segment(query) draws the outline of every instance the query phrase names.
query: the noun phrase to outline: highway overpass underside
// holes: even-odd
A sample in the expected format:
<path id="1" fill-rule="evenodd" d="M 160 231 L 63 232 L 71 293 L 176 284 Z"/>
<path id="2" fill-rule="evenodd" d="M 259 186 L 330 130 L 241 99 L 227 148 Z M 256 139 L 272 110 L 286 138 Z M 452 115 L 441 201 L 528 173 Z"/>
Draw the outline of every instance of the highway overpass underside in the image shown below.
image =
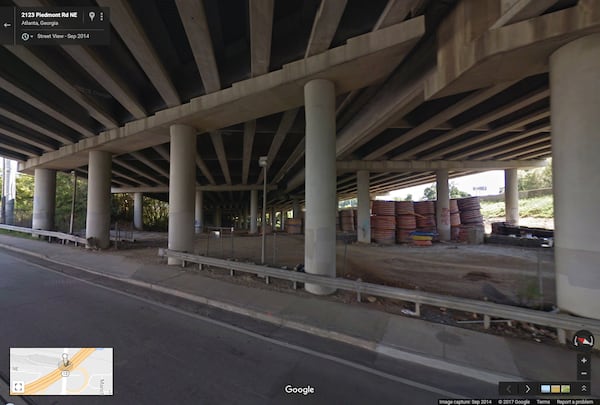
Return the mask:
<path id="1" fill-rule="evenodd" d="M 437 180 L 441 207 L 446 207 L 448 178 L 491 169 L 506 169 L 507 195 L 514 194 L 517 168 L 543 165 L 543 159 L 552 156 L 555 175 L 556 249 L 558 303 L 563 310 L 597 319 L 600 309 L 600 250 L 594 238 L 600 219 L 596 214 L 600 187 L 598 176 L 600 143 L 597 133 L 600 102 L 600 6 L 593 0 L 322 0 L 231 0 L 121 1 L 97 0 L 97 5 L 111 7 L 111 46 L 4 47 L 0 48 L 0 155 L 20 161 L 19 170 L 36 174 L 34 227 L 49 228 L 54 207 L 53 178 L 56 171 L 73 171 L 88 179 L 87 238 L 95 238 L 100 247 L 109 245 L 110 192 L 134 192 L 139 214 L 143 192 L 169 201 L 169 248 L 189 252 L 195 226 L 203 225 L 205 216 L 215 223 L 224 215 L 246 218 L 251 232 L 256 232 L 259 198 L 266 175 L 268 187 L 267 212 L 305 209 L 306 227 L 305 265 L 308 272 L 335 277 L 335 207 L 338 199 L 359 196 L 359 213 L 364 220 L 369 195 Z M 518 221 L 514 198 L 506 198 L 510 221 Z M 54 5 L 50 0 L 16 0 L 15 5 Z M 317 295 L 332 292 L 317 286 L 306 287 Z M 266 169 L 258 165 L 260 156 L 266 157 Z"/>

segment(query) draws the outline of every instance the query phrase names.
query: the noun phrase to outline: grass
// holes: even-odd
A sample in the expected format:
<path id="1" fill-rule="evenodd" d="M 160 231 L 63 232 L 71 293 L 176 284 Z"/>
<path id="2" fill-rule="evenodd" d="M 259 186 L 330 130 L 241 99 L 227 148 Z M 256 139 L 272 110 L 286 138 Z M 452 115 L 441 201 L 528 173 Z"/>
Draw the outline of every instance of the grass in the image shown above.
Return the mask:
<path id="1" fill-rule="evenodd" d="M 521 217 L 540 218 L 554 218 L 553 207 L 553 196 L 544 196 L 527 199 L 523 199 L 519 201 L 519 214 Z M 504 202 L 481 202 L 481 210 L 484 217 L 488 218 L 505 217 L 505 209 Z"/>
<path id="2" fill-rule="evenodd" d="M 26 233 L 18 232 L 2 229 L 0 229 L 0 235 L 5 235 L 23 238 L 26 239 L 39 240 L 39 238 L 35 237 L 30 234 Z"/>

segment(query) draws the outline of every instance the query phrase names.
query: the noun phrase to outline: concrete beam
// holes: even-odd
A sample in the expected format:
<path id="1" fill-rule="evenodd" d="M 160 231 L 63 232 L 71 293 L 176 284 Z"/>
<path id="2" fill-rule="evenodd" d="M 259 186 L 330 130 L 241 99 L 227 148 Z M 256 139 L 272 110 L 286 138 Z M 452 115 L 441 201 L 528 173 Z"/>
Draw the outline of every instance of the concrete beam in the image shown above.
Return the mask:
<path id="1" fill-rule="evenodd" d="M 252 155 L 253 144 L 256 131 L 256 120 L 252 120 L 244 123 L 243 148 L 242 177 L 242 183 L 247 185 L 248 181 L 249 171 Z"/>
<path id="2" fill-rule="evenodd" d="M 92 99 L 81 92 L 65 79 L 63 75 L 53 69 L 40 59 L 26 47 L 20 46 L 5 45 L 5 48 L 11 52 L 39 74 L 50 82 L 69 97 L 78 103 L 95 119 L 108 129 L 120 126 L 118 121 L 107 112 Z"/>
<path id="3" fill-rule="evenodd" d="M 59 169 L 66 169 L 83 165 L 87 157 L 87 151 L 94 149 L 106 149 L 117 155 L 168 142 L 168 126 L 175 122 L 190 125 L 208 131 L 215 130 L 275 113 L 303 106 L 303 85 L 312 79 L 320 77 L 336 77 L 336 94 L 345 94 L 352 90 L 367 86 L 389 75 L 395 66 L 400 63 L 424 33 L 424 18 L 418 17 L 397 25 L 349 39 L 346 44 L 317 55 L 285 65 L 282 69 L 236 83 L 231 87 L 218 92 L 196 98 L 184 105 L 160 111 L 149 117 L 128 123 L 124 127 L 104 132 L 86 142 L 80 142 L 72 148 L 65 148 L 28 161 L 25 165 L 20 165 L 22 172 L 40 166 Z"/>
<path id="4" fill-rule="evenodd" d="M 196 64 L 202 80 L 205 92 L 207 94 L 215 92 L 221 89 L 220 78 L 213 49 L 211 37 L 202 0 L 176 0 L 176 4 L 193 53 Z"/>
<path id="5" fill-rule="evenodd" d="M 0 88 L 11 94 L 60 122 L 73 129 L 85 137 L 92 137 L 96 135 L 91 130 L 65 114 L 59 109 L 54 108 L 51 103 L 44 100 L 36 95 L 26 91 L 0 76 Z"/>
<path id="6" fill-rule="evenodd" d="M 267 157 L 270 166 L 277 155 L 284 141 L 296 118 L 299 109 L 295 109 L 286 111 L 283 115 L 268 152 Z M 257 183 L 262 183 L 264 176 L 266 168 L 263 168 L 260 173 L 258 178 Z"/>
<path id="7" fill-rule="evenodd" d="M 130 155 L 144 164 L 149 167 L 153 170 L 169 179 L 169 172 L 147 158 L 140 152 L 131 152 Z"/>
<path id="8" fill-rule="evenodd" d="M 573 40 L 600 31 L 600 10 L 595 0 L 580 0 L 576 6 L 495 29 L 487 29 L 479 36 L 465 41 L 458 37 L 466 36 L 464 31 L 473 27 L 469 21 L 479 21 L 468 8 L 478 6 L 479 2 L 460 2 L 442 24 L 439 35 L 451 35 L 438 50 L 436 73 L 428 79 L 425 88 L 425 99 L 442 97 L 488 86 L 498 82 L 516 80 L 548 71 L 549 56 L 560 47 Z M 490 26 L 500 17 L 498 8 L 498 15 L 493 11 L 479 17 L 494 19 Z M 465 27 L 463 31 L 457 31 L 456 27 Z"/>
<path id="9" fill-rule="evenodd" d="M 181 101 L 168 73 L 162 63 L 139 21 L 128 3 L 120 0 L 97 0 L 98 6 L 110 8 L 110 19 L 111 23 L 136 60 L 165 102 L 170 107 L 181 104 Z"/>
<path id="10" fill-rule="evenodd" d="M 305 137 L 303 137 L 290 155 L 288 159 L 284 164 L 276 175 L 273 179 L 273 183 L 279 183 L 292 167 L 296 165 L 300 161 L 304 155 L 305 151 Z"/>
<path id="11" fill-rule="evenodd" d="M 195 161 L 197 166 L 201 171 L 211 185 L 216 185 L 216 183 L 212 175 L 212 174 L 199 154 L 196 154 L 196 158 Z"/>
<path id="12" fill-rule="evenodd" d="M 459 127 L 429 141 L 421 143 L 409 150 L 405 151 L 400 155 L 393 158 L 401 160 L 399 156 L 406 157 L 413 156 L 428 149 L 432 148 L 450 140 L 453 140 L 469 132 L 471 128 L 478 127 L 520 110 L 528 106 L 549 96 L 549 90 L 545 88 L 536 91 L 488 113 L 483 114 Z M 497 128 L 483 136 L 495 136 L 505 132 L 510 129 L 520 127 L 536 120 L 544 118 L 539 111 L 523 118 Z M 459 149 L 455 147 L 458 143 L 453 143 L 453 145 L 443 151 L 437 151 L 429 155 L 421 156 L 422 159 L 430 159 Z M 481 140 L 481 135 L 476 138 Z"/>
<path id="13" fill-rule="evenodd" d="M 501 3 L 501 9 L 502 15 L 490 28 L 494 29 L 538 16 L 543 12 L 551 7 L 559 1 L 557 0 L 506 0 Z"/>
<path id="14" fill-rule="evenodd" d="M 17 141 L 25 143 L 32 146 L 40 149 L 45 152 L 54 150 L 55 148 L 50 145 L 49 143 L 35 140 L 30 137 L 25 135 L 21 133 L 16 132 L 11 128 L 0 124 L 0 134 L 4 135 Z"/>
<path id="15" fill-rule="evenodd" d="M 251 48 L 251 75 L 253 77 L 265 74 L 269 71 L 271 48 L 272 28 L 273 22 L 274 0 L 249 0 L 249 11 L 250 19 L 249 24 L 250 28 Z"/>
<path id="16" fill-rule="evenodd" d="M 412 14 L 413 18 L 416 13 L 412 12 L 421 9 L 428 0 L 389 0 L 385 8 L 372 30 L 377 30 L 403 21 Z"/>
<path id="17" fill-rule="evenodd" d="M 254 185 L 234 184 L 232 185 L 196 185 L 195 189 L 196 191 L 219 192 L 242 191 L 250 191 L 254 190 L 263 191 L 263 185 Z M 162 185 L 158 186 L 124 187 L 112 188 L 111 192 L 114 194 L 121 193 L 133 193 L 137 192 L 148 193 L 168 193 L 169 191 L 168 185 Z M 278 189 L 277 185 L 273 184 L 267 186 L 267 191 L 274 191 Z"/>
<path id="18" fill-rule="evenodd" d="M 347 4 L 347 0 L 322 0 L 314 21 L 305 54 L 305 58 L 324 52 L 329 48 Z"/>
<path id="19" fill-rule="evenodd" d="M 216 152 L 221 169 L 225 178 L 226 184 L 230 185 L 232 183 L 226 153 L 224 146 L 221 132 L 217 131 L 210 132 L 211 139 Z"/>
<path id="20" fill-rule="evenodd" d="M 446 108 L 424 122 L 372 152 L 365 157 L 366 161 L 378 158 L 382 156 L 386 153 L 412 140 L 426 132 L 446 122 L 450 119 L 464 112 L 510 87 L 515 82 L 509 82 L 487 88 L 480 90 L 468 96 Z M 410 155 L 406 152 L 401 154 L 402 158 L 406 158 Z M 365 115 L 361 119 L 368 119 L 369 117 Z"/>
<path id="21" fill-rule="evenodd" d="M 375 161 L 359 160 L 357 161 L 337 161 L 336 165 L 338 173 L 351 172 L 362 170 L 373 172 L 397 172 L 432 171 L 440 169 L 478 169 L 483 171 L 488 170 L 501 170 L 513 168 L 546 167 L 546 161 L 530 160 L 512 160 L 508 161 L 482 160 L 477 161 L 465 160 L 439 160 L 391 161 Z"/>
<path id="22" fill-rule="evenodd" d="M 123 159 L 116 157 L 114 158 L 113 159 L 113 163 L 121 166 L 128 170 L 137 174 L 149 180 L 154 183 L 161 184 L 165 184 L 165 183 L 151 176 L 145 171 L 141 170 L 130 164 L 126 162 Z"/>
<path id="23" fill-rule="evenodd" d="M 63 144 L 72 144 L 73 142 L 71 139 L 57 132 L 50 130 L 45 127 L 38 125 L 33 122 L 27 117 L 22 116 L 0 107 L 0 115 L 1 115 L 24 126 L 40 133 Z"/>

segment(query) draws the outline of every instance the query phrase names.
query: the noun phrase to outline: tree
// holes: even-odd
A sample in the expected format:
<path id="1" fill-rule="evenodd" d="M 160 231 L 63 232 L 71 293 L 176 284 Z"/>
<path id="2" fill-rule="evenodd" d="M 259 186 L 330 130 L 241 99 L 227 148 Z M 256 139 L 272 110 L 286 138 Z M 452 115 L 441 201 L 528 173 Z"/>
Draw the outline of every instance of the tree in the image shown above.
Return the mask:
<path id="1" fill-rule="evenodd" d="M 470 194 L 459 189 L 458 188 L 454 182 L 451 182 L 450 185 L 450 191 L 449 189 L 450 194 L 450 198 L 463 198 L 472 196 Z"/>
<path id="2" fill-rule="evenodd" d="M 404 201 L 412 201 L 413 197 L 413 195 L 409 193 L 405 198 Z"/>
<path id="3" fill-rule="evenodd" d="M 430 186 L 428 187 L 424 190 L 424 195 L 422 198 L 422 200 L 435 200 L 437 196 L 436 187 L 435 183 Z"/>
<path id="4" fill-rule="evenodd" d="M 552 188 L 552 163 L 549 159 L 549 163 L 546 167 L 526 170 L 519 170 L 518 175 L 518 188 L 520 191 L 527 190 L 531 190 L 545 188 Z"/>

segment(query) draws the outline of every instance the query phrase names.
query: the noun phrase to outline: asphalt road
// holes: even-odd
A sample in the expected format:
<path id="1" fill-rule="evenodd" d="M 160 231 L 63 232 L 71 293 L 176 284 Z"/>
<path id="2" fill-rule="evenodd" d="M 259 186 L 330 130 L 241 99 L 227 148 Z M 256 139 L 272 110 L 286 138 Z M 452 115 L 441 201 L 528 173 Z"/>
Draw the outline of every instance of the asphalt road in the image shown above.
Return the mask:
<path id="1" fill-rule="evenodd" d="M 9 347 L 114 347 L 114 395 L 110 397 L 88 397 L 39 396 L 29 397 L 36 404 L 274 404 L 289 403 L 342 404 L 437 404 L 437 398 L 464 397 L 497 397 L 497 387 L 478 381 L 390 358 L 335 342 L 154 293 L 123 286 L 94 277 L 66 272 L 88 280 L 81 280 L 48 269 L 63 270 L 37 260 L 20 258 L 17 254 L 0 250 L 0 375 L 9 376 Z M 315 393 L 309 395 L 287 394 L 283 388 L 287 385 L 298 387 L 314 386 Z"/>

